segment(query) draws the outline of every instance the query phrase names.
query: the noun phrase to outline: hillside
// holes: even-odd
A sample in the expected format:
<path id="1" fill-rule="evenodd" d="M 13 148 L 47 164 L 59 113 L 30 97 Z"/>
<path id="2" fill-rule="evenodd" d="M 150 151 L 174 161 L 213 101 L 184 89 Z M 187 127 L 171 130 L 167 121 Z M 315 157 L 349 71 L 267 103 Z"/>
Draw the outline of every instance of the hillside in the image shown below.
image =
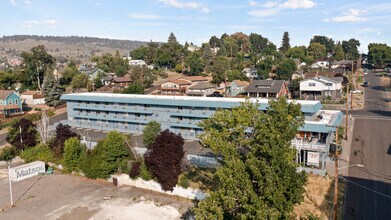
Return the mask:
<path id="1" fill-rule="evenodd" d="M 86 37 L 70 36 L 66 37 L 58 36 L 48 36 L 26 35 L 14 35 L 12 36 L 4 36 L 0 38 L 0 57 L 5 57 L 9 58 L 19 54 L 20 52 L 29 50 L 33 47 L 39 45 L 45 45 L 49 53 L 56 57 L 56 58 L 63 57 L 68 59 L 89 60 L 92 55 L 100 55 L 104 53 L 114 53 L 118 50 L 121 55 L 127 54 L 132 50 L 147 43 L 140 41 L 124 40 L 90 37 Z"/>

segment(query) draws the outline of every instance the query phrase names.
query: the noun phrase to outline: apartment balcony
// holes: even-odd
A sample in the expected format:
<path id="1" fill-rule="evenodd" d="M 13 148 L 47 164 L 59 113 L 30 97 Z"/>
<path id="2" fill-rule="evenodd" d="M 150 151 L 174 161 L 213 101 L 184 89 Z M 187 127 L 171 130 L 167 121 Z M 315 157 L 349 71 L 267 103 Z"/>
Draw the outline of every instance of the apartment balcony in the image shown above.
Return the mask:
<path id="1" fill-rule="evenodd" d="M 318 138 L 314 137 L 308 138 L 310 139 L 296 138 L 291 141 L 291 142 L 294 147 L 298 150 L 308 150 L 320 152 L 328 152 L 330 144 L 334 137 L 334 135 L 330 134 L 329 134 L 325 140 L 321 140 Z"/>
<path id="2" fill-rule="evenodd" d="M 98 104 L 100 105 L 92 104 L 78 103 L 73 106 L 74 109 L 86 110 L 99 111 L 117 112 L 132 113 L 138 113 L 149 114 L 153 114 L 153 112 L 148 108 L 140 106 L 135 107 L 137 106 L 120 105 L 116 105 L 110 104 L 111 105 L 106 105 Z"/>
<path id="3" fill-rule="evenodd" d="M 72 115 L 76 118 L 90 119 L 101 120 L 119 122 L 125 122 L 143 124 L 147 124 L 148 122 L 145 117 L 140 117 L 121 115 L 109 115 L 105 114 L 87 113 L 77 113 Z"/>
<path id="4" fill-rule="evenodd" d="M 189 117 L 206 118 L 210 118 L 215 112 L 216 111 L 206 110 L 195 110 L 183 109 L 180 109 L 176 110 L 169 110 L 171 116 L 176 116 Z"/>

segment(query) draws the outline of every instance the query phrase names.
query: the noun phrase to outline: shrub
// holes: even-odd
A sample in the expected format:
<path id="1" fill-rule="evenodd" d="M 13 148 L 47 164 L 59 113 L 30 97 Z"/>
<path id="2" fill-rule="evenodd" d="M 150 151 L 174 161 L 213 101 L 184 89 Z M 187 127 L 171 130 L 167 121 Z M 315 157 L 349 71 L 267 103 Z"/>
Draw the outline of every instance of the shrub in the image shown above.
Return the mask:
<path id="1" fill-rule="evenodd" d="M 16 147 L 8 146 L 4 148 L 0 151 L 0 161 L 10 161 L 15 157 L 17 156 L 19 152 L 17 148 Z"/>
<path id="2" fill-rule="evenodd" d="M 153 179 L 154 178 L 153 175 L 148 169 L 144 162 L 141 163 L 141 164 L 139 176 L 144 180 L 148 181 Z"/>
<path id="3" fill-rule="evenodd" d="M 139 176 L 140 172 L 141 162 L 137 162 L 133 163 L 133 164 L 130 171 L 129 176 L 130 178 L 134 179 Z"/>
<path id="4" fill-rule="evenodd" d="M 17 149 L 22 150 L 36 145 L 37 143 L 37 131 L 34 124 L 31 122 L 33 121 L 23 118 L 12 124 L 12 125 L 8 132 L 6 140 L 13 146 L 15 146 Z"/>
<path id="5" fill-rule="evenodd" d="M 152 174 L 156 177 L 158 181 L 161 185 L 163 190 L 169 191 L 168 190 L 172 191 L 174 186 L 178 183 L 178 177 L 181 172 L 181 162 L 183 158 L 184 154 L 183 147 L 184 141 L 182 137 L 166 129 L 157 136 L 155 141 L 145 155 L 145 162 Z"/>
<path id="6" fill-rule="evenodd" d="M 54 162 L 55 163 L 57 161 L 53 153 L 49 147 L 48 146 L 48 145 L 42 143 L 34 147 L 24 150 L 20 155 L 21 158 L 25 160 L 26 163 L 32 162 L 38 160 L 43 161 L 46 163 L 50 162 Z"/>
<path id="7" fill-rule="evenodd" d="M 186 189 L 190 186 L 190 182 L 187 176 L 185 175 L 181 175 L 178 182 L 178 185 Z"/>
<path id="8" fill-rule="evenodd" d="M 161 124 L 156 121 L 150 121 L 145 127 L 143 130 L 143 141 L 145 145 L 149 148 L 149 146 L 150 146 L 154 143 L 157 136 L 161 130 Z"/>
<path id="9" fill-rule="evenodd" d="M 80 171 L 81 169 L 82 163 L 85 161 L 86 157 L 86 146 L 85 144 L 81 144 L 79 139 L 75 137 L 74 137 L 65 141 L 64 146 L 64 152 L 63 163 L 67 170 L 70 171 Z"/>
<path id="10" fill-rule="evenodd" d="M 94 150 L 88 153 L 86 159 L 83 164 L 82 166 L 82 170 L 86 177 L 95 179 L 100 178 L 105 179 L 103 178 L 108 178 L 108 176 L 102 172 L 101 165 L 101 160 L 102 160 L 99 154 Z"/>
<path id="11" fill-rule="evenodd" d="M 49 145 L 57 157 L 61 158 L 62 155 L 64 150 L 64 144 L 66 140 L 73 137 L 78 137 L 79 139 L 79 135 L 71 130 L 71 127 L 67 125 L 64 125 L 61 123 L 57 125 L 56 129 L 55 133 L 56 132 L 54 139 L 52 141 L 51 140 Z"/>
<path id="12" fill-rule="evenodd" d="M 50 110 L 48 111 L 47 112 L 47 116 L 50 117 L 54 116 L 56 114 L 52 111 Z"/>

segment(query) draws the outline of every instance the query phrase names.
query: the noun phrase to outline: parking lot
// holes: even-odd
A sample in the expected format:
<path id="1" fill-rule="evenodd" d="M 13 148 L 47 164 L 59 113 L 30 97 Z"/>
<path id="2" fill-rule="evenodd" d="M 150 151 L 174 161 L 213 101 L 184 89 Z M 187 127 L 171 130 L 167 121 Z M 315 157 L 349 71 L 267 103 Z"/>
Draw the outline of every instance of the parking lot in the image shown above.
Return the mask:
<path id="1" fill-rule="evenodd" d="M 192 201 L 180 198 L 152 192 L 132 187 L 117 187 L 106 181 L 92 180 L 79 176 L 60 174 L 54 174 L 50 175 L 37 176 L 18 182 L 12 184 L 13 189 L 14 207 L 9 207 L 9 187 L 7 178 L 0 178 L 0 219 L 59 219 L 63 220 L 68 219 L 141 219 L 145 220 L 150 219 L 177 219 L 193 205 Z"/>

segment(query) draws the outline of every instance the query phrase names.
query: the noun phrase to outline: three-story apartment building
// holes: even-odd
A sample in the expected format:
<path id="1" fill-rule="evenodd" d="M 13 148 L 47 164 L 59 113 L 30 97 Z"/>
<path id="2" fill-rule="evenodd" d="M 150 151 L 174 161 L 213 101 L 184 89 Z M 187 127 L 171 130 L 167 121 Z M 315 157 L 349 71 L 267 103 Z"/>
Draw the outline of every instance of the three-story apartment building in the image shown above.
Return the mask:
<path id="1" fill-rule="evenodd" d="M 153 120 L 158 121 L 161 125 L 162 129 L 169 129 L 174 132 L 180 134 L 186 139 L 197 140 L 197 135 L 203 132 L 201 128 L 197 125 L 201 120 L 211 117 L 216 110 L 221 109 L 231 109 L 239 105 L 246 99 L 242 98 L 224 98 L 202 97 L 175 96 L 136 95 L 118 94 L 96 93 L 80 93 L 76 94 L 65 94 L 60 98 L 67 102 L 68 114 L 67 124 L 73 127 L 103 130 L 115 130 L 128 133 L 134 133 L 141 134 L 144 127 L 147 123 Z M 296 137 L 292 142 L 293 146 L 297 149 L 297 161 L 301 164 L 303 168 L 321 174 L 325 174 L 325 163 L 329 153 L 329 147 L 334 137 L 335 127 L 341 123 L 342 115 L 341 111 L 333 111 L 321 110 L 322 104 L 318 101 L 308 101 L 297 100 L 288 102 L 295 102 L 301 104 L 301 108 L 305 118 L 305 123 Z M 259 103 L 259 110 L 267 111 L 269 99 L 251 99 L 251 101 Z"/>

